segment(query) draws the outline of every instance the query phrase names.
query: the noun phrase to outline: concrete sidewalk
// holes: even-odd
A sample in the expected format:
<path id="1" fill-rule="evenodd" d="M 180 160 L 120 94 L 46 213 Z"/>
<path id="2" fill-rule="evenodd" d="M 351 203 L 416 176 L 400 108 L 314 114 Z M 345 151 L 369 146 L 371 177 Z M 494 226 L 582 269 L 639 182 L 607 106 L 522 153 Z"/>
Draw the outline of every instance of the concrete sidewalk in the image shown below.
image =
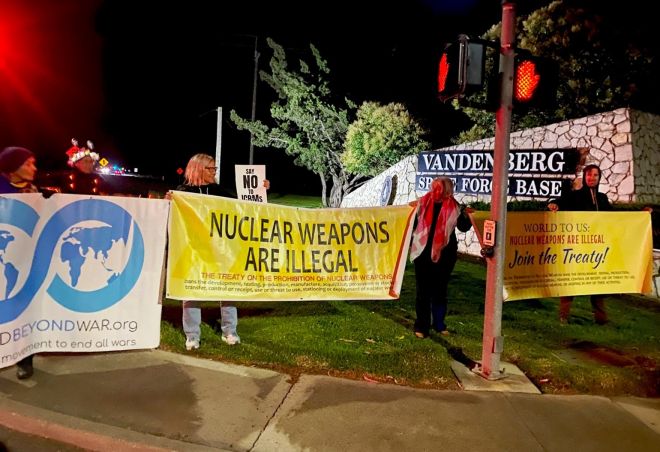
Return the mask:
<path id="1" fill-rule="evenodd" d="M 35 359 L 35 375 L 27 381 L 16 380 L 14 366 L 0 371 L 0 438 L 9 450 L 146 450 L 200 451 L 204 450 L 261 451 L 559 451 L 660 451 L 660 399 L 610 398 L 587 396 L 560 396 L 481 390 L 434 391 L 308 375 L 292 383 L 287 375 L 261 369 L 230 365 L 162 351 L 138 351 L 80 355 L 38 355 Z"/>

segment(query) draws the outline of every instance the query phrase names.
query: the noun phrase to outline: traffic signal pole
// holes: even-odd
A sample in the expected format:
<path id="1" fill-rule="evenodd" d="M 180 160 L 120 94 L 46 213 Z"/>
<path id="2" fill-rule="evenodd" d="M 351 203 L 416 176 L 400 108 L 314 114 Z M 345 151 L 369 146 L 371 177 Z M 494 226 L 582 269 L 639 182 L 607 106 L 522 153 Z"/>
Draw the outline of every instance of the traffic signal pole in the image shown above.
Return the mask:
<path id="1" fill-rule="evenodd" d="M 500 369 L 500 356 L 503 349 L 503 338 L 501 334 L 501 326 L 503 295 L 503 284 L 508 183 L 508 161 L 509 157 L 513 80 L 515 25 L 515 6 L 513 2 L 502 1 L 502 27 L 500 45 L 500 96 L 499 107 L 496 113 L 496 125 L 494 149 L 494 167 L 493 171 L 490 219 L 495 222 L 495 242 L 492 255 L 486 257 L 487 269 L 482 354 L 481 364 L 475 369 L 476 373 L 489 380 L 504 378 L 504 371 Z"/>

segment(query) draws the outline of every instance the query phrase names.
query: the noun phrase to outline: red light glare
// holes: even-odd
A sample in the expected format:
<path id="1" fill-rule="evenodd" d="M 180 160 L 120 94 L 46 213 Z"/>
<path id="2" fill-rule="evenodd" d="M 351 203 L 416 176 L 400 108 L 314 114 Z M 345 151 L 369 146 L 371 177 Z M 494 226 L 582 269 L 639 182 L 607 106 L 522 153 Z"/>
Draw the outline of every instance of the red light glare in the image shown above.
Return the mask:
<path id="1" fill-rule="evenodd" d="M 0 115 L 3 119 L 0 136 L 4 142 L 39 145 L 68 137 L 72 130 L 89 130 L 96 126 L 102 98 L 100 79 L 100 36 L 95 32 L 93 19 L 102 0 L 77 1 L 19 0 L 0 0 Z"/>

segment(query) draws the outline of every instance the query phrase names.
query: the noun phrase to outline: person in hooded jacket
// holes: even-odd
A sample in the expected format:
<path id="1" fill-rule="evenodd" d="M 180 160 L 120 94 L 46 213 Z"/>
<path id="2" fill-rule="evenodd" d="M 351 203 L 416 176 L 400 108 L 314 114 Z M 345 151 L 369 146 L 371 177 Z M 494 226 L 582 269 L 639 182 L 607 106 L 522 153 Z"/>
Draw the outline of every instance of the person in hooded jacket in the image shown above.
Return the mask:
<path id="1" fill-rule="evenodd" d="M 591 164 L 584 167 L 581 188 L 572 191 L 557 199 L 552 200 L 547 206 L 549 210 L 554 211 L 562 210 L 571 211 L 612 211 L 612 206 L 604 193 L 598 191 L 599 184 L 601 179 L 601 170 L 597 165 Z M 590 299 L 595 322 L 600 325 L 606 324 L 608 321 L 604 300 L 606 295 L 592 295 Z M 560 297 L 559 317 L 561 324 L 567 324 L 569 318 L 573 296 Z"/>

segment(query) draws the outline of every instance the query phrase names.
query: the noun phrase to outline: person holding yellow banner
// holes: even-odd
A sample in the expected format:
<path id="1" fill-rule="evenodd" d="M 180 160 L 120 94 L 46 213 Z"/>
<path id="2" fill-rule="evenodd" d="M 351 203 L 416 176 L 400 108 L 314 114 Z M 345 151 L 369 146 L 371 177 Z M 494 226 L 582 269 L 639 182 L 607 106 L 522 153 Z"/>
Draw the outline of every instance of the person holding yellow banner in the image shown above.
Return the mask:
<path id="1" fill-rule="evenodd" d="M 214 158 L 207 154 L 200 153 L 191 157 L 186 167 L 183 184 L 178 186 L 176 190 L 207 195 L 236 198 L 235 194 L 223 189 L 219 184 L 215 183 L 215 175 L 218 169 Z M 186 336 L 186 350 L 198 349 L 200 345 L 201 321 L 201 309 L 198 302 L 193 300 L 183 300 L 182 321 L 184 332 Z M 233 302 L 220 301 L 221 309 L 221 320 L 222 340 L 229 345 L 235 345 L 240 343 L 240 338 L 237 333 L 238 316 L 236 307 Z M 269 180 L 264 180 L 263 183 L 267 190 L 270 186 Z"/>
<path id="2" fill-rule="evenodd" d="M 571 191 L 560 198 L 551 201 L 548 205 L 548 209 L 554 212 L 559 210 L 574 211 L 611 211 L 612 207 L 606 195 L 598 190 L 599 183 L 601 178 L 601 169 L 596 165 L 591 164 L 584 167 L 583 172 L 582 184 L 581 188 Z M 605 295 L 592 295 L 590 299 L 592 307 L 595 323 L 602 326 L 608 322 L 607 314 L 605 308 Z M 559 318 L 562 325 L 567 324 L 569 319 L 573 296 L 567 296 L 565 297 L 560 297 Z"/>
<path id="3" fill-rule="evenodd" d="M 432 180 L 429 192 L 410 205 L 417 205 L 416 220 L 410 250 L 410 260 L 415 264 L 416 288 L 416 318 L 414 329 L 416 337 L 425 338 L 429 336 L 431 326 L 442 335 L 449 335 L 445 322 L 447 310 L 447 292 L 449 280 L 457 259 L 457 241 L 455 233 L 456 226 L 461 232 L 467 232 L 472 226 L 468 214 L 473 210 L 469 208 L 461 209 L 453 195 L 453 182 L 447 177 L 438 177 Z"/>
<path id="4" fill-rule="evenodd" d="M 23 147 L 11 146 L 3 149 L 0 153 L 0 194 L 25 193 L 38 193 L 38 188 L 33 184 L 37 173 L 36 158 L 33 152 Z M 16 362 L 17 370 L 16 374 L 18 379 L 26 379 L 31 377 L 34 373 L 33 362 L 34 355 L 31 354 Z M 9 298 L 11 286 L 8 282 L 5 282 L 5 298 Z M 5 279 L 8 280 L 8 276 L 7 263 L 5 263 L 0 254 L 0 261 L 5 269 Z M 9 241 L 5 238 L 3 247 L 5 250 Z"/>

